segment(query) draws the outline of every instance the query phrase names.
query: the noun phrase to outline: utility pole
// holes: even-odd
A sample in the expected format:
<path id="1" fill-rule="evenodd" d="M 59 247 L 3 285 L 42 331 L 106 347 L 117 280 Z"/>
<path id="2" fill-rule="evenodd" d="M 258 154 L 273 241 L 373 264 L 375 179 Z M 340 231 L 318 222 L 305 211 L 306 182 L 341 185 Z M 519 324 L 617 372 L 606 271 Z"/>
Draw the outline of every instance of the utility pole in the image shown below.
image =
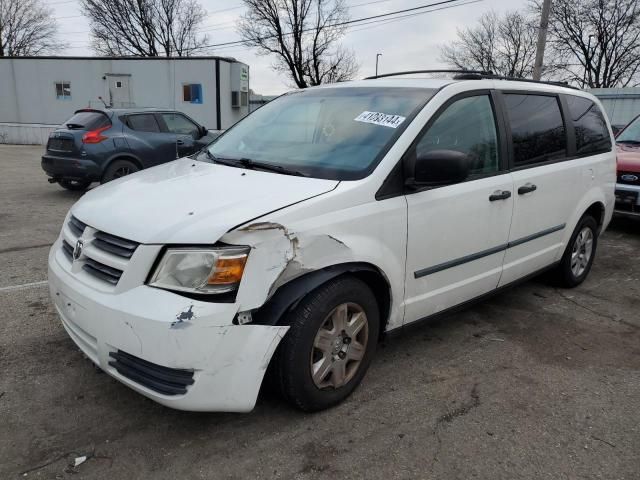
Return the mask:
<path id="1" fill-rule="evenodd" d="M 382 54 L 381 53 L 377 53 L 376 56 L 375 77 L 376 76 L 377 78 L 378 74 L 378 60 L 381 55 L 382 57 Z"/>
<path id="2" fill-rule="evenodd" d="M 539 31 L 538 32 L 536 55 L 534 67 L 533 78 L 535 80 L 540 80 L 541 76 L 545 50 L 548 24 L 551 2 L 551 0 L 543 0 Z"/>

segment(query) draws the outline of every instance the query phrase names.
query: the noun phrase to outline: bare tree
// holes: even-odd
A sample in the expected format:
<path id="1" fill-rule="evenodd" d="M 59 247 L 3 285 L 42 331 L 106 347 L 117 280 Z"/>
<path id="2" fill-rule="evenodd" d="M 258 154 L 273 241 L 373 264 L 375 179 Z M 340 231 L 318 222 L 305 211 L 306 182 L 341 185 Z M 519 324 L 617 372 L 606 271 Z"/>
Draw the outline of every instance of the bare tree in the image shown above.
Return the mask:
<path id="1" fill-rule="evenodd" d="M 51 53 L 65 45 L 56 40 L 57 28 L 56 22 L 52 15 L 50 10 L 43 5 L 40 0 L 0 0 L 0 56 L 24 56 Z"/>
<path id="2" fill-rule="evenodd" d="M 558 65 L 564 72 L 567 80 L 583 87 L 623 87 L 638 84 L 640 65 L 640 3 L 636 0 L 553 0 L 551 7 L 549 29 L 549 46 L 561 60 Z M 538 12 L 541 7 L 540 2 L 533 2 L 533 9 Z"/>
<path id="3" fill-rule="evenodd" d="M 196 0 L 81 0 L 81 9 L 90 22 L 93 48 L 96 53 L 104 55 L 161 56 L 186 56 L 206 50 L 208 36 L 198 34 L 198 29 L 207 13 Z"/>
<path id="4" fill-rule="evenodd" d="M 353 78 L 359 69 L 352 51 L 340 46 L 339 41 L 345 32 L 346 26 L 342 25 L 348 18 L 348 10 L 343 0 L 244 0 L 247 11 L 243 16 L 237 30 L 247 45 L 257 48 L 260 54 L 275 56 L 274 69 L 288 74 L 295 85 L 300 88 L 345 80 Z"/>
<path id="5" fill-rule="evenodd" d="M 496 12 L 491 11 L 481 16 L 478 25 L 457 30 L 458 40 L 441 47 L 441 61 L 455 68 L 488 71 L 504 76 L 520 78 L 527 77 L 532 74 L 535 57 L 536 48 L 535 44 L 537 29 L 532 19 L 516 11 L 499 16 Z"/>

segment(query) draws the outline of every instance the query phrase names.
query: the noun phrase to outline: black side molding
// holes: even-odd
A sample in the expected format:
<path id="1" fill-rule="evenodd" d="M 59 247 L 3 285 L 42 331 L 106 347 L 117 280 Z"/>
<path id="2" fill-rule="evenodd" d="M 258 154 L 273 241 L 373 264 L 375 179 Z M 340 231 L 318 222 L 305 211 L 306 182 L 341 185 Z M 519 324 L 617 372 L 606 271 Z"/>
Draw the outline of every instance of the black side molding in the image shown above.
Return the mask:
<path id="1" fill-rule="evenodd" d="M 506 244 L 501 245 L 479 252 L 423 269 L 414 272 L 414 278 L 420 278 L 429 275 L 485 257 L 531 241 L 556 232 L 563 230 L 567 224 L 562 224 L 513 241 Z"/>

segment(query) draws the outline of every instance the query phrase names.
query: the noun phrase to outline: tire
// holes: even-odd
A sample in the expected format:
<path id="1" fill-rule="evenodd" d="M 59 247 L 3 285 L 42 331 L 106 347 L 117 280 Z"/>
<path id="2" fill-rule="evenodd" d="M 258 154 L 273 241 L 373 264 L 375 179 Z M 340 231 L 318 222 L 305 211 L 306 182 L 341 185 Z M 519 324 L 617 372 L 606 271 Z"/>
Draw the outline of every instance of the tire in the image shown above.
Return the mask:
<path id="1" fill-rule="evenodd" d="M 58 181 L 59 185 L 66 189 L 70 191 L 84 191 L 91 185 L 91 181 L 76 180 L 66 179 L 62 179 Z"/>
<path id="2" fill-rule="evenodd" d="M 140 170 L 140 169 L 136 164 L 131 161 L 127 160 L 116 160 L 110 163 L 105 172 L 101 180 L 102 185 L 103 184 L 116 179 L 136 172 Z"/>
<path id="3" fill-rule="evenodd" d="M 556 278 L 561 287 L 572 288 L 581 284 L 586 278 L 590 271 L 596 254 L 598 235 L 598 225 L 596 220 L 592 216 L 586 215 L 581 218 L 575 229 L 567 246 L 560 263 L 556 271 Z"/>
<path id="4" fill-rule="evenodd" d="M 379 309 L 374 295 L 365 283 L 353 277 L 341 276 L 328 282 L 310 293 L 288 314 L 286 319 L 290 328 L 278 349 L 274 358 L 273 378 L 282 396 L 295 407 L 308 412 L 323 410 L 339 403 L 350 395 L 362 380 L 374 356 L 379 334 Z M 348 319 L 339 333 L 336 328 L 343 318 Z M 313 373 L 315 367 L 316 371 L 315 379 Z"/>

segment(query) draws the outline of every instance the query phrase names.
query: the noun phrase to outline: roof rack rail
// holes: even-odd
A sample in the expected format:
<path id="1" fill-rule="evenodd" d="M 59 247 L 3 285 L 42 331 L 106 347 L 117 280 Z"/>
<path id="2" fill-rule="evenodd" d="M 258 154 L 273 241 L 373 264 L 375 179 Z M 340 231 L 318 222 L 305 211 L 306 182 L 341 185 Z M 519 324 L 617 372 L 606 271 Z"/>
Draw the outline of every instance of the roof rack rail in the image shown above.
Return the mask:
<path id="1" fill-rule="evenodd" d="M 465 70 L 437 69 L 435 70 L 421 70 L 405 71 L 382 74 L 381 75 L 366 77 L 365 80 L 383 78 L 387 77 L 405 75 L 427 73 L 438 73 L 463 74 L 475 75 L 479 76 L 488 75 L 492 75 L 492 72 L 481 71 L 473 70 Z"/>
<path id="2" fill-rule="evenodd" d="M 500 80 L 552 85 L 559 86 L 576 90 L 580 90 L 579 88 L 571 85 L 566 82 L 556 81 L 548 81 L 528 79 L 497 75 L 490 71 L 470 70 L 458 70 L 439 69 L 435 70 L 417 70 L 396 72 L 367 77 L 366 76 L 365 80 L 382 78 L 395 76 L 428 73 L 445 73 L 454 74 L 453 80 L 479 80 L 483 79 Z"/>
<path id="3" fill-rule="evenodd" d="M 553 81 L 537 80 L 497 75 L 493 74 L 482 76 L 482 78 L 487 79 L 501 80 L 521 82 L 539 84 L 543 84 L 559 86 L 576 90 L 581 90 L 577 87 L 573 86 L 566 82 L 560 81 Z"/>

